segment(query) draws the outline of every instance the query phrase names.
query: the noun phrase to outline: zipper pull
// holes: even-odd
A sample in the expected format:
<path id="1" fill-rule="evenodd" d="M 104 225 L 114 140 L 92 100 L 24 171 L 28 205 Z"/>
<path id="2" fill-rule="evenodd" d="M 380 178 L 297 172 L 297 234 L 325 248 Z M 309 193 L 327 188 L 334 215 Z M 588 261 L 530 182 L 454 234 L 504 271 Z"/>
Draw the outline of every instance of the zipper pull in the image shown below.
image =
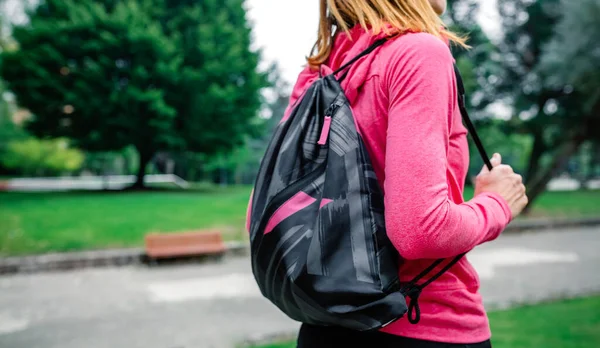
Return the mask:
<path id="1" fill-rule="evenodd" d="M 325 145 L 327 142 L 328 137 L 330 129 L 332 118 L 332 117 L 335 112 L 339 107 L 340 106 L 334 103 L 335 104 L 331 104 L 325 112 L 325 116 L 323 126 L 318 143 L 318 145 Z"/>
<path id="2" fill-rule="evenodd" d="M 323 127 L 321 131 L 320 137 L 318 143 L 318 145 L 325 145 L 327 141 L 330 129 L 332 117 L 330 116 L 325 116 Z"/>
<path id="3" fill-rule="evenodd" d="M 325 112 L 325 116 L 327 117 L 327 116 L 331 117 L 339 107 L 340 106 L 334 103 L 329 106 Z"/>

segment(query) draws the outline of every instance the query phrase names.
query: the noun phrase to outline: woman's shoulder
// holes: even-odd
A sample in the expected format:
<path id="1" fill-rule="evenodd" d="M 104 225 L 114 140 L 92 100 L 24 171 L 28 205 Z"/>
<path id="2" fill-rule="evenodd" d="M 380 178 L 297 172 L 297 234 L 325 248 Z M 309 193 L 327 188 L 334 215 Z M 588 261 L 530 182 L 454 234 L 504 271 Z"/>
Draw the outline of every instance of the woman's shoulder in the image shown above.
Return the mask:
<path id="1" fill-rule="evenodd" d="M 452 61 L 452 57 L 449 45 L 440 38 L 434 35 L 427 33 L 406 33 L 392 39 L 385 49 L 386 53 L 392 57 L 433 57 Z"/>
<path id="2" fill-rule="evenodd" d="M 407 33 L 391 40 L 383 48 L 379 56 L 380 60 L 381 74 L 388 78 L 397 78 L 401 75 L 412 75 L 415 73 L 426 72 L 435 74 L 436 71 L 442 72 L 452 68 L 454 61 L 448 44 L 438 37 L 434 35 L 426 33 Z"/>
<path id="3" fill-rule="evenodd" d="M 385 69 L 391 66 L 414 66 L 418 67 L 422 65 L 439 64 L 445 65 L 448 64 L 452 65 L 454 61 L 448 44 L 438 37 L 428 33 L 405 33 L 393 39 L 383 47 L 380 57 Z"/>

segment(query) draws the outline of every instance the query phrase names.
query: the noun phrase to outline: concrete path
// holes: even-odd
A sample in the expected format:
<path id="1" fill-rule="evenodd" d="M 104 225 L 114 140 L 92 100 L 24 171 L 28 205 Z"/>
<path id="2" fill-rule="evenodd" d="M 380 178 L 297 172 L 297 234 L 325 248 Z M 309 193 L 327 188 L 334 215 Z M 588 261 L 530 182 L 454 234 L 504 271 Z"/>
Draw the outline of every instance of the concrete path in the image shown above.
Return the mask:
<path id="1" fill-rule="evenodd" d="M 299 326 L 281 314 L 258 293 L 246 258 L 241 257 L 214 264 L 178 266 L 153 268 L 133 267 L 84 270 L 72 272 L 9 276 L 0 278 L 0 348 L 209 348 L 231 348 L 246 337 L 292 331 Z M 479 272 L 482 284 L 482 292 L 488 308 L 507 306 L 516 303 L 596 292 L 600 292 L 600 227 L 567 231 L 545 232 L 517 235 L 507 235 L 472 252 L 469 257 Z"/>

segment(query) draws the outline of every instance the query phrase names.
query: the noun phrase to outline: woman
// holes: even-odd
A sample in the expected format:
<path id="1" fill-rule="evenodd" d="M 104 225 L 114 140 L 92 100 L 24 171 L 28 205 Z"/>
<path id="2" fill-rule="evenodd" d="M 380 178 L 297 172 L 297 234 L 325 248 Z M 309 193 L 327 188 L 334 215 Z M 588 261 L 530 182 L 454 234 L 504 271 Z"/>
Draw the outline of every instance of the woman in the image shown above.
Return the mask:
<path id="1" fill-rule="evenodd" d="M 445 10 L 447 0 L 321 0 L 321 16 L 318 39 L 312 56 L 308 58 L 308 67 L 300 74 L 291 97 L 290 105 L 294 104 L 308 86 L 319 77 L 319 71 L 334 71 L 383 36 L 393 37 L 382 46 L 353 65 L 342 86 L 352 106 L 356 120 L 385 196 L 385 213 L 387 233 L 402 257 L 400 272 L 401 282 L 409 281 L 431 264 L 432 259 L 449 258 L 470 250 L 480 244 L 496 239 L 508 223 L 522 211 L 527 201 L 521 178 L 508 165 L 503 165 L 499 154 L 493 155 L 492 162 L 495 167 L 491 172 L 484 168 L 477 178 L 474 199 L 463 202 L 463 191 L 468 165 L 468 145 L 457 102 L 457 89 L 449 43 L 466 46 L 462 38 L 444 29 L 439 17 Z M 361 333 L 339 328 L 328 328 L 303 325 L 298 338 L 298 347 L 490 347 L 490 328 L 478 290 L 480 281 L 473 267 L 465 257 L 445 274 L 426 288 L 420 296 L 421 321 L 413 326 L 404 317 L 375 333 Z"/>

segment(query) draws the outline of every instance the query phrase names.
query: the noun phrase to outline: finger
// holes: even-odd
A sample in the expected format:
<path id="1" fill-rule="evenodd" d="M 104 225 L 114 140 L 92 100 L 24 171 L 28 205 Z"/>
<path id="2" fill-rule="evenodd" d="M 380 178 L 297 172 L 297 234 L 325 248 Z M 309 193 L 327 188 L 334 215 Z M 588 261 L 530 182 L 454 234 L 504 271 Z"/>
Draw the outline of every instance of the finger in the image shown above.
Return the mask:
<path id="1" fill-rule="evenodd" d="M 512 190 L 512 191 L 508 196 L 511 201 L 516 203 L 517 204 L 521 204 L 522 201 L 526 195 L 524 187 L 517 187 Z"/>
<path id="2" fill-rule="evenodd" d="M 521 175 L 517 174 L 513 175 L 514 185 L 519 187 L 522 186 L 522 179 Z"/>
<path id="3" fill-rule="evenodd" d="M 478 175 L 480 175 L 484 174 L 489 173 L 489 170 L 487 166 L 485 165 L 484 165 Z"/>
<path id="4" fill-rule="evenodd" d="M 501 155 L 498 153 L 494 153 L 494 154 L 490 160 L 490 162 L 492 165 L 492 167 L 495 167 L 501 164 Z M 489 172 L 489 168 L 486 168 L 488 167 L 484 165 L 482 168 L 482 171 L 481 169 L 480 174 L 483 174 Z"/>
<path id="5" fill-rule="evenodd" d="M 495 167 L 501 164 L 502 160 L 502 158 L 500 154 L 495 152 L 490 161 L 493 167 Z"/>
<path id="6" fill-rule="evenodd" d="M 519 201 L 523 206 L 524 207 L 528 205 L 529 201 L 528 197 L 525 195 L 523 195 L 519 200 Z"/>
<path id="7" fill-rule="evenodd" d="M 501 165 L 498 165 L 495 171 L 496 172 L 502 173 L 509 176 L 513 174 L 514 174 L 514 172 L 511 166 L 503 164 L 499 164 Z"/>

